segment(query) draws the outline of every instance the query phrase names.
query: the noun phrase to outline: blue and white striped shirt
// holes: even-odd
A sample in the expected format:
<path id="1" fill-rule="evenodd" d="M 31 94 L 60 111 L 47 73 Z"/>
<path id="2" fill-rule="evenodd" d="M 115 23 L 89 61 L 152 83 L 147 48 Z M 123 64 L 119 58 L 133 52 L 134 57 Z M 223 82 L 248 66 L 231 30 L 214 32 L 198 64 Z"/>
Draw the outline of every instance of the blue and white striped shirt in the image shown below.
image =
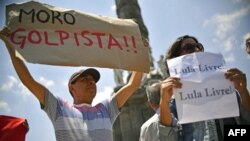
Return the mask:
<path id="1" fill-rule="evenodd" d="M 95 106 L 92 106 L 84 104 L 78 105 L 74 105 L 58 97 L 56 97 L 48 91 L 47 91 L 45 95 L 45 101 L 44 110 L 47 114 L 52 122 L 54 127 L 57 141 L 112 141 L 112 126 L 115 120 L 119 113 L 116 100 L 114 99 L 106 100 L 100 103 Z"/>

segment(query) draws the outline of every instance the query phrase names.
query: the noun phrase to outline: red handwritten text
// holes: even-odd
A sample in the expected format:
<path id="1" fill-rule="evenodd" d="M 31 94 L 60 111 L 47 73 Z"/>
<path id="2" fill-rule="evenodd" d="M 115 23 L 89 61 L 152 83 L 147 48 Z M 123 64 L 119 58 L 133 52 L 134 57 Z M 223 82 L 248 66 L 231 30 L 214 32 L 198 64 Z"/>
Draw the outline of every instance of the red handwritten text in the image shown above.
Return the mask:
<path id="1" fill-rule="evenodd" d="M 49 47 L 57 47 L 65 45 L 66 43 L 70 43 L 73 45 L 71 46 L 80 47 L 95 47 L 95 46 L 101 49 L 104 48 L 110 49 L 117 48 L 117 49 L 129 52 L 132 51 L 135 53 L 137 53 L 136 47 L 137 48 L 136 40 L 135 36 L 121 35 L 117 36 L 110 33 L 92 32 L 87 30 L 83 30 L 79 32 L 70 32 L 62 30 L 47 31 L 43 31 L 35 29 L 31 30 L 27 30 L 22 28 L 19 28 L 12 32 L 11 37 L 10 39 L 12 43 L 17 45 L 22 49 L 24 49 L 27 45 L 27 44 L 31 45 L 44 44 Z M 52 39 L 53 36 L 53 41 Z"/>

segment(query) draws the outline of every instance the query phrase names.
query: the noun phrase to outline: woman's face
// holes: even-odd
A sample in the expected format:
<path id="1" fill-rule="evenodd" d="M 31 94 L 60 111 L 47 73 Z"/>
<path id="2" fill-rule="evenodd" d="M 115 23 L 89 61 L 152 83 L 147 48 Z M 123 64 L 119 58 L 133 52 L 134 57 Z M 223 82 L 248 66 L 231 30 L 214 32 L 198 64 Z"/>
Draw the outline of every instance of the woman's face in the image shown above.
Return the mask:
<path id="1" fill-rule="evenodd" d="M 185 55 L 188 54 L 195 52 L 204 51 L 202 50 L 201 49 L 202 45 L 201 44 L 196 42 L 194 39 L 190 38 L 187 38 L 183 40 L 181 44 L 179 52 L 179 56 Z"/>

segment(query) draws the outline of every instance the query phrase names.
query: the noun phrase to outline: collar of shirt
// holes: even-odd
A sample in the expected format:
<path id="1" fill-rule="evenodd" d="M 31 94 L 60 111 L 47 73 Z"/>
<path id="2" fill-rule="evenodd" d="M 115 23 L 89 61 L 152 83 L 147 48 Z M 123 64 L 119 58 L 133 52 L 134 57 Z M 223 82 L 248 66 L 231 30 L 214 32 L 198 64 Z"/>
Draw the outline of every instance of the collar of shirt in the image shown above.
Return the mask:
<path id="1" fill-rule="evenodd" d="M 82 106 L 92 107 L 90 104 L 84 103 L 80 103 L 82 104 L 74 104 L 74 107 L 84 107 Z"/>

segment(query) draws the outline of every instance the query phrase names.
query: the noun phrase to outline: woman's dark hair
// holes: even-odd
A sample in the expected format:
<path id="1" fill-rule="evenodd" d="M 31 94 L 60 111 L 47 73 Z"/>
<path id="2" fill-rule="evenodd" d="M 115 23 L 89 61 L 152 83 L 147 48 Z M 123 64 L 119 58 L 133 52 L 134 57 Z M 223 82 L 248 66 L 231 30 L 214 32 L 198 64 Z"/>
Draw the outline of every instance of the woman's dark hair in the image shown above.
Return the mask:
<path id="1" fill-rule="evenodd" d="M 170 47 L 166 54 L 166 58 L 164 59 L 171 59 L 179 56 L 179 50 L 181 47 L 181 45 L 184 39 L 190 38 L 193 39 L 196 43 L 200 43 L 199 42 L 195 37 L 187 35 L 183 35 L 185 36 L 182 36 L 176 39 L 176 40 Z"/>
<path id="2" fill-rule="evenodd" d="M 176 39 L 176 40 L 170 47 L 167 52 L 165 56 L 165 64 L 167 68 L 167 72 L 169 75 L 169 72 L 167 64 L 167 60 L 170 59 L 177 57 L 181 54 L 179 54 L 181 46 L 181 45 L 184 39 L 190 38 L 192 39 L 197 43 L 199 43 L 198 39 L 193 36 L 187 35 L 183 35 L 185 36 L 182 36 Z"/>

